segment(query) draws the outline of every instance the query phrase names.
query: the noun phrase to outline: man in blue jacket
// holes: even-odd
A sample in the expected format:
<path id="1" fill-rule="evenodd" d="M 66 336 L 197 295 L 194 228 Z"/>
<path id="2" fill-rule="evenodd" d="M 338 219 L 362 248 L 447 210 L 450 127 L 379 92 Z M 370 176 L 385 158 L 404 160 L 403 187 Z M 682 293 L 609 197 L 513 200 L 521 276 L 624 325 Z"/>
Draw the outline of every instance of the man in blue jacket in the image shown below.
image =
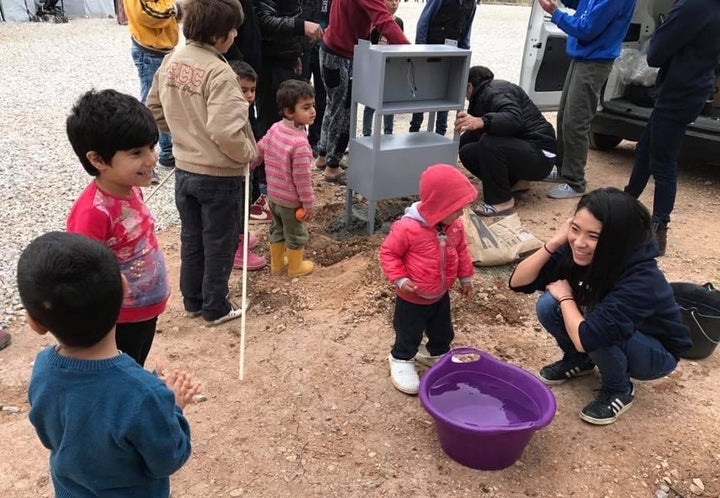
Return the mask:
<path id="1" fill-rule="evenodd" d="M 715 70 L 719 67 L 720 45 L 720 0 L 676 0 L 663 23 L 654 32 L 648 48 L 647 59 L 650 66 L 660 68 L 656 82 L 656 98 L 653 111 L 637 145 L 633 170 L 625 191 L 636 197 L 642 193 L 652 173 L 655 181 L 653 208 L 653 225 L 661 255 L 665 253 L 667 240 L 667 228 L 674 205 L 677 188 L 676 164 L 687 125 L 698 117 L 706 101 L 711 96 L 715 79 Z"/>
<path id="2" fill-rule="evenodd" d="M 538 0 L 540 7 L 551 15 L 551 21 L 567 34 L 566 51 L 572 60 L 566 76 L 557 117 L 558 152 L 556 162 L 557 170 L 552 172 L 547 180 L 561 183 L 548 191 L 547 197 L 561 199 L 582 196 L 586 189 L 585 171 L 588 149 L 588 135 L 591 121 L 595 115 L 602 87 L 609 76 L 614 61 L 618 56 L 634 11 L 635 0 L 562 0 L 563 5 L 576 10 L 573 15 L 560 11 L 554 0 Z"/>

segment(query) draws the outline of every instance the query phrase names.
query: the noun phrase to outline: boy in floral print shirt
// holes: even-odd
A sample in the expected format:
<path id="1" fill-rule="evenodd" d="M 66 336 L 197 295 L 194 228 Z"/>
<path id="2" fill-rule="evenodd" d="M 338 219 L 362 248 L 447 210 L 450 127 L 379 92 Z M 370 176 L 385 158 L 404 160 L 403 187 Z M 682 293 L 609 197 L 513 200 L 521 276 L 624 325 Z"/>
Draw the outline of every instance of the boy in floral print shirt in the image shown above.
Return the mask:
<path id="1" fill-rule="evenodd" d="M 144 202 L 141 188 L 150 185 L 157 160 L 155 146 L 158 140 L 158 129 L 150 111 L 135 98 L 112 90 L 90 91 L 81 96 L 73 108 L 66 124 L 69 139 L 84 168 L 94 179 L 85 189 L 73 205 L 67 220 L 66 231 L 78 233 L 97 240 L 108 246 L 114 252 L 129 291 L 123 302 L 116 330 L 116 346 L 143 366 L 153 342 L 158 316 L 164 311 L 169 295 L 164 258 L 157 241 L 152 214 Z"/>

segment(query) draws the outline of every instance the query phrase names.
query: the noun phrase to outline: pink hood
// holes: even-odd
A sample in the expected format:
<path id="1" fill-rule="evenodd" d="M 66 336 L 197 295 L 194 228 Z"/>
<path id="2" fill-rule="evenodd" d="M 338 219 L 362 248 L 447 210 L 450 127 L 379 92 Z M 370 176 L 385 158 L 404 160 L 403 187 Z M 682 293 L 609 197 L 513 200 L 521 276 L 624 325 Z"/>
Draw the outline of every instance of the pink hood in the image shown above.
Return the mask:
<path id="1" fill-rule="evenodd" d="M 427 168 L 421 175 L 419 186 L 420 203 L 417 210 L 430 227 L 437 225 L 440 221 L 456 211 L 473 202 L 477 196 L 477 190 L 468 179 L 458 168 L 447 164 L 437 164 Z"/>

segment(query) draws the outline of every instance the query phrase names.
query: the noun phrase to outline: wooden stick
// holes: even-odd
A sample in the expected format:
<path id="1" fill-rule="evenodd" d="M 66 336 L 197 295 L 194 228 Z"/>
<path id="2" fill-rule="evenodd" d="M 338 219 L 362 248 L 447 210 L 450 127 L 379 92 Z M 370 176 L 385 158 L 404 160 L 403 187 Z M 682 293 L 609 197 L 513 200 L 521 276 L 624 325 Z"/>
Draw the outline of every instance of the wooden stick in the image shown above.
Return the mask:
<path id="1" fill-rule="evenodd" d="M 243 238 L 243 253 L 245 257 L 243 258 L 242 281 L 241 307 L 243 311 L 241 318 L 239 369 L 239 380 L 243 381 L 244 377 L 245 336 L 246 328 L 247 300 L 247 265 L 246 258 L 248 254 L 249 234 L 249 218 L 250 182 L 250 168 L 248 163 L 246 171 L 244 191 Z"/>
<path id="2" fill-rule="evenodd" d="M 175 172 L 175 168 L 173 168 L 159 183 L 155 188 L 148 196 L 144 198 L 144 202 L 147 203 L 159 190 L 169 179 L 169 178 L 173 176 Z"/>

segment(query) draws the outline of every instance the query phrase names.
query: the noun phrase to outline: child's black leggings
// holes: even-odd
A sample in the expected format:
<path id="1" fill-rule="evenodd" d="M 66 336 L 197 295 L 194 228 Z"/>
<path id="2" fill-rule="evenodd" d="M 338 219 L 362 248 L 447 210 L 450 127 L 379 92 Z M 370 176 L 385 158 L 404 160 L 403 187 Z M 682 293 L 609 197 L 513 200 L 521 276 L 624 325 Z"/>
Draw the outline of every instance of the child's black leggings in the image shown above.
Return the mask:
<path id="1" fill-rule="evenodd" d="M 132 357 L 140 366 L 144 366 L 145 361 L 151 348 L 156 330 L 157 316 L 152 319 L 140 322 L 126 323 L 118 323 L 116 327 L 116 344 L 118 349 Z"/>

